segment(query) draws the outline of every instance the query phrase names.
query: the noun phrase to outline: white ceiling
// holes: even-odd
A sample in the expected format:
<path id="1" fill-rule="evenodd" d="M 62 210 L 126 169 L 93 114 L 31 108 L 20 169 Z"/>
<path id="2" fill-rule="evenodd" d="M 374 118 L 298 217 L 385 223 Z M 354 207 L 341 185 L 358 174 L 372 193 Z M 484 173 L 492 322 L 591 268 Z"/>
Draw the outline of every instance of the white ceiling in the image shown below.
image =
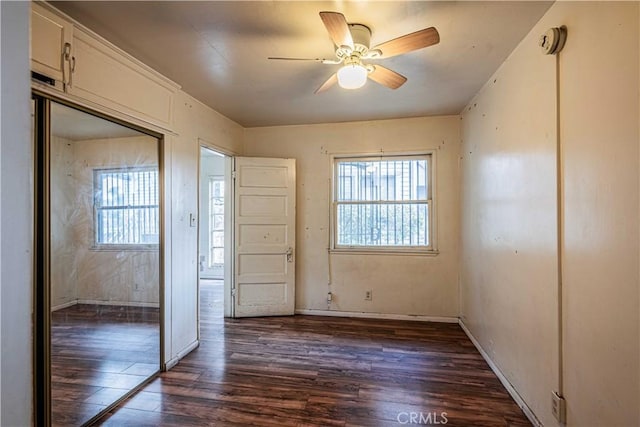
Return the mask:
<path id="1" fill-rule="evenodd" d="M 75 141 L 91 140 L 109 138 L 119 138 L 141 136 L 145 134 L 102 118 L 53 102 L 51 108 L 51 134 L 55 136 Z"/>
<path id="2" fill-rule="evenodd" d="M 124 2 L 64 1 L 52 3 L 57 7 L 107 39 L 181 85 L 186 92 L 245 127 L 334 122 L 434 115 L 458 114 L 553 2 L 415 1 L 274 1 Z M 333 58 L 334 47 L 317 13 L 324 10 L 344 13 L 348 22 L 365 24 L 372 29 L 372 45 L 431 26 L 438 28 L 441 40 L 438 45 L 379 62 L 409 78 L 398 90 L 392 90 L 370 81 L 361 90 L 349 91 L 336 86 L 316 96 L 314 92 L 338 67 L 310 62 L 266 60 L 270 56 Z"/>

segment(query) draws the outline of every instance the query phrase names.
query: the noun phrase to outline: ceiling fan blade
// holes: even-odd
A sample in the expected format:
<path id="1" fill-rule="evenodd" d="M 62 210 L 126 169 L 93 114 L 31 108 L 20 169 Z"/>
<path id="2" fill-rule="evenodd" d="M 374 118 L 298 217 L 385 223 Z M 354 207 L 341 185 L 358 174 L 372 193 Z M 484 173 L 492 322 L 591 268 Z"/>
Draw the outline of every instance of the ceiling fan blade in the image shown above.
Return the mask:
<path id="1" fill-rule="evenodd" d="M 317 94 L 321 92 L 325 91 L 335 84 L 336 82 L 337 84 L 337 73 L 335 73 L 328 78 L 314 93 Z"/>
<path id="2" fill-rule="evenodd" d="M 281 57 L 269 57 L 266 59 L 273 60 L 278 60 L 299 61 L 308 61 L 321 62 L 326 61 L 326 59 L 320 58 L 301 58 Z"/>
<path id="3" fill-rule="evenodd" d="M 328 12 L 320 12 L 320 16 L 331 38 L 336 46 L 348 46 L 352 49 L 354 48 L 352 36 L 348 26 L 348 24 L 343 14 L 336 12 Z"/>
<path id="4" fill-rule="evenodd" d="M 399 37 L 376 46 L 372 49 L 381 51 L 381 58 L 387 58 L 427 47 L 439 43 L 440 40 L 438 31 L 433 26 L 422 30 Z"/>
<path id="5" fill-rule="evenodd" d="M 407 80 L 407 78 L 394 71 L 379 65 L 375 65 L 373 71 L 368 74 L 368 77 L 372 80 L 380 84 L 392 89 L 396 89 L 403 85 Z"/>
<path id="6" fill-rule="evenodd" d="M 320 58 L 302 58 L 282 57 L 269 57 L 266 59 L 270 60 L 274 60 L 297 61 L 308 61 L 319 62 L 324 64 L 335 65 L 342 63 L 343 60 L 339 60 Z"/>

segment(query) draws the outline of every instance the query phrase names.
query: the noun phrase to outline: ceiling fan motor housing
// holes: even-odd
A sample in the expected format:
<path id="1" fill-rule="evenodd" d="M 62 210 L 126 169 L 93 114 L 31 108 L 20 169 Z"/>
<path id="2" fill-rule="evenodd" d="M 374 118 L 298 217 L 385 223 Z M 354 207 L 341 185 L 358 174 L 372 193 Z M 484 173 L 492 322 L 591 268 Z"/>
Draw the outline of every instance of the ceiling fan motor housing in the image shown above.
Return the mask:
<path id="1" fill-rule="evenodd" d="M 354 50 L 359 52 L 364 55 L 368 50 L 370 46 L 371 31 L 369 27 L 361 24 L 353 23 L 355 24 L 349 24 L 349 29 L 352 36 L 353 41 L 354 45 Z"/>
<path id="2" fill-rule="evenodd" d="M 353 44 L 353 49 L 349 46 L 338 46 L 336 49 L 336 55 L 339 60 L 345 62 L 345 64 L 349 63 L 354 64 L 352 63 L 360 64 L 362 58 L 366 58 L 369 52 L 369 48 L 371 35 L 371 30 L 367 26 L 360 24 L 348 24 L 350 33 L 351 33 Z"/>

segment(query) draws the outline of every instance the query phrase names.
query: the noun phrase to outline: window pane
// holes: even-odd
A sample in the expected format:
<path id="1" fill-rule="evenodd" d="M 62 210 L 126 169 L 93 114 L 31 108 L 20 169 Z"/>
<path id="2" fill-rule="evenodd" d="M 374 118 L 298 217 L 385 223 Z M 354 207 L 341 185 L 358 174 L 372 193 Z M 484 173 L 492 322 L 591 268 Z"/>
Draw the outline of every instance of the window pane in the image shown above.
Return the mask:
<path id="1" fill-rule="evenodd" d="M 426 157 L 422 156 L 414 159 L 369 160 L 365 161 L 341 160 L 337 162 L 336 201 L 411 201 L 428 199 L 428 163 Z"/>
<path id="2" fill-rule="evenodd" d="M 365 204 L 339 204 L 337 208 L 337 244 L 343 246 L 429 246 L 428 203 L 399 203 L 389 204 L 367 203 Z"/>
<path id="3" fill-rule="evenodd" d="M 224 263 L 224 178 L 220 176 L 209 176 L 209 240 L 209 255 L 208 264 L 209 268 L 213 268 Z"/>
<path id="4" fill-rule="evenodd" d="M 213 200 L 211 204 L 211 212 L 215 214 L 224 214 L 224 206 L 223 199 L 216 199 L 218 198 L 214 199 Z"/>
<path id="5" fill-rule="evenodd" d="M 213 229 L 216 230 L 223 230 L 224 228 L 224 216 L 222 215 L 217 214 L 213 215 Z"/>
<path id="6" fill-rule="evenodd" d="M 222 248 L 214 248 L 212 252 L 212 260 L 214 265 L 217 264 L 224 264 L 224 249 Z"/>

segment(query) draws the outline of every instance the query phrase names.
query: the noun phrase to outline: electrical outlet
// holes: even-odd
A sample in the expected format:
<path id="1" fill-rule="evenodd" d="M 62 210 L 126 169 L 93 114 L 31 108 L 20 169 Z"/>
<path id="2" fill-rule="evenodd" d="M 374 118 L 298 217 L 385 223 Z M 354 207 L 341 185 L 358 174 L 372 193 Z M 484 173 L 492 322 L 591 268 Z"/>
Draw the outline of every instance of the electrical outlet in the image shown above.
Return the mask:
<path id="1" fill-rule="evenodd" d="M 566 423 L 566 402 L 564 398 L 557 393 L 558 392 L 552 391 L 552 413 L 555 418 L 561 423 Z"/>
<path id="2" fill-rule="evenodd" d="M 366 292 L 365 290 L 365 298 L 363 298 L 367 301 L 371 301 L 372 299 L 372 292 L 371 290 L 367 290 Z"/>

